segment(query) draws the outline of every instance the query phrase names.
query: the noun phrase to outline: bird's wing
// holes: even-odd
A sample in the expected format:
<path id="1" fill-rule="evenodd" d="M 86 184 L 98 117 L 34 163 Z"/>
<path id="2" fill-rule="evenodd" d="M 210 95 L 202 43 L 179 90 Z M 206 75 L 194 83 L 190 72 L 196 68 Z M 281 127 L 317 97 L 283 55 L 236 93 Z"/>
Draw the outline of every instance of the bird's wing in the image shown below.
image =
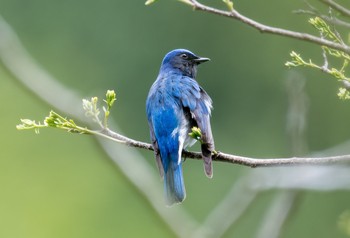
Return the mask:
<path id="1" fill-rule="evenodd" d="M 187 77 L 183 77 L 179 83 L 181 91 L 180 90 L 181 95 L 180 97 L 182 104 L 184 108 L 189 108 L 192 118 L 200 129 L 202 136 L 201 138 L 202 142 L 201 147 L 202 155 L 204 162 L 204 166 L 205 172 L 208 177 L 212 177 L 212 159 L 211 155 L 214 150 L 214 141 L 211 129 L 210 121 L 210 117 L 212 105 L 212 101 L 208 94 L 202 89 L 194 79 Z"/>
<path id="2" fill-rule="evenodd" d="M 159 147 L 155 134 L 153 122 L 151 114 L 152 109 L 151 106 L 152 102 L 154 102 L 154 94 L 149 94 L 147 98 L 146 105 L 146 110 L 148 121 L 149 126 L 150 130 L 150 136 L 154 151 L 154 152 L 156 159 L 157 167 L 158 167 L 161 178 L 165 177 L 164 176 L 164 169 L 161 158 L 160 153 Z"/>
<path id="3" fill-rule="evenodd" d="M 153 146 L 154 152 L 156 159 L 157 167 L 158 167 L 161 178 L 165 177 L 164 176 L 164 170 L 160 154 L 158 143 L 155 136 L 153 127 L 152 122 L 149 122 L 150 133 L 151 141 Z"/>

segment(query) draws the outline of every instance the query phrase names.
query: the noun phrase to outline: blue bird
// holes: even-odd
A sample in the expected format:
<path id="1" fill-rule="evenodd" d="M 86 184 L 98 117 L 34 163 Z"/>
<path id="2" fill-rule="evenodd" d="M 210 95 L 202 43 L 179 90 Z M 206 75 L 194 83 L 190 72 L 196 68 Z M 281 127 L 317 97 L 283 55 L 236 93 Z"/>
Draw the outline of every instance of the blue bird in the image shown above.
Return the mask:
<path id="1" fill-rule="evenodd" d="M 161 65 L 159 74 L 156 80 L 151 87 L 146 102 L 146 110 L 150 132 L 151 139 L 154 149 L 157 165 L 161 176 L 164 180 L 165 199 L 168 206 L 173 204 L 180 203 L 185 199 L 186 195 L 182 170 L 182 161 L 181 157 L 183 149 L 194 144 L 195 140 L 189 136 L 192 127 L 197 126 L 201 131 L 201 148 L 205 174 L 210 178 L 213 176 L 212 163 L 212 153 L 214 149 L 214 142 L 211 129 L 210 121 L 210 117 L 212 106 L 212 100 L 199 84 L 195 80 L 198 65 L 210 59 L 196 56 L 194 53 L 184 49 L 176 49 L 165 55 Z"/>

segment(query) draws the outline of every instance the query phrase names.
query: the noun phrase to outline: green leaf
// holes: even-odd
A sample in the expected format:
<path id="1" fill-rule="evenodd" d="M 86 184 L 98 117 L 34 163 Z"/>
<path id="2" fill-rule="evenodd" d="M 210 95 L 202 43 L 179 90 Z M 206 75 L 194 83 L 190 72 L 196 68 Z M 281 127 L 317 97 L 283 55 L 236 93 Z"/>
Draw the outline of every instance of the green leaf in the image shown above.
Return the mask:
<path id="1" fill-rule="evenodd" d="M 233 3 L 231 0 L 223 0 L 223 1 L 231 12 L 232 11 L 234 10 Z"/>

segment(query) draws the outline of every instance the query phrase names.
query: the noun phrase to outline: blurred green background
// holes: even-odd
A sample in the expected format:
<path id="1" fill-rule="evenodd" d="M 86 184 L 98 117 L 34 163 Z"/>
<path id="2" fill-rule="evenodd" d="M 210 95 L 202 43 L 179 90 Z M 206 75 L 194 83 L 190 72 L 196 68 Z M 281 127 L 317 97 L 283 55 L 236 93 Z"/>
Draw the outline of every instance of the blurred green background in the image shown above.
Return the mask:
<path id="1" fill-rule="evenodd" d="M 176 48 L 187 48 L 199 55 L 211 58 L 210 62 L 200 66 L 198 80 L 214 101 L 212 124 L 217 149 L 223 152 L 262 158 L 295 156 L 286 129 L 286 123 L 288 103 L 286 81 L 293 71 L 283 66 L 293 49 L 322 63 L 321 51 L 318 46 L 290 39 L 260 33 L 244 24 L 221 17 L 194 11 L 189 7 L 176 1 L 162 0 L 146 8 L 143 1 L 104 1 L 0 0 L 0 13 L 14 29 L 28 51 L 45 69 L 62 83 L 86 98 L 93 96 L 102 97 L 107 89 L 115 89 L 118 101 L 113 109 L 113 117 L 126 136 L 143 141 L 149 141 L 148 127 L 145 112 L 145 100 L 149 89 L 157 75 L 162 57 L 169 51 Z M 31 131 L 18 132 L 15 127 L 21 117 L 42 120 L 52 108 L 18 82 L 5 67 L 0 66 L 0 91 L 2 123 L 0 159 L 0 237 L 13 238 L 98 237 L 175 237 L 176 235 L 152 208 L 147 200 L 109 159 L 93 138 L 47 129 L 36 135 Z M 324 150 L 337 145 L 349 139 L 349 102 L 340 101 L 336 96 L 338 83 L 322 73 L 302 68 L 296 69 L 301 78 L 306 79 L 306 92 L 308 99 L 307 127 L 305 131 L 305 153 Z M 349 208 L 350 191 L 324 192 L 303 192 L 294 211 L 282 233 L 282 237 L 347 237 L 337 226 L 338 217 Z M 185 164 L 185 178 L 188 195 L 182 207 L 200 223 L 223 197 L 238 178 L 252 169 L 218 162 L 214 164 L 214 178 L 210 181 L 203 175 L 202 162 L 189 160 Z M 307 8 L 303 1 L 242 1 L 233 1 L 236 8 L 242 13 L 266 24 L 318 34 L 307 23 L 308 16 L 292 14 L 292 10 Z M 223 237 L 255 237 L 265 211 L 277 191 L 264 192 L 243 217 L 225 233 Z M 153 153 L 146 151 L 140 151 L 156 172 Z M 202 2 L 225 8 L 224 4 L 219 0 L 215 2 L 207 0 Z M 315 1 L 311 2 L 327 12 Z"/>

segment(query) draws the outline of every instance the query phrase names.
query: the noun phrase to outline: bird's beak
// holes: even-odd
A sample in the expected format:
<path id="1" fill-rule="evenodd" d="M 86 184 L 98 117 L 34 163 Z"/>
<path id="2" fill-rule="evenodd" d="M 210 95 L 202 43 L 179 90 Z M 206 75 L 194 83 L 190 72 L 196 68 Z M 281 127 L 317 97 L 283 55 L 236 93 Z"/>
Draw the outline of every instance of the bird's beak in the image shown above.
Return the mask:
<path id="1" fill-rule="evenodd" d="M 208 58 L 203 57 L 199 57 L 197 58 L 192 60 L 198 64 L 209 61 L 211 60 Z"/>

